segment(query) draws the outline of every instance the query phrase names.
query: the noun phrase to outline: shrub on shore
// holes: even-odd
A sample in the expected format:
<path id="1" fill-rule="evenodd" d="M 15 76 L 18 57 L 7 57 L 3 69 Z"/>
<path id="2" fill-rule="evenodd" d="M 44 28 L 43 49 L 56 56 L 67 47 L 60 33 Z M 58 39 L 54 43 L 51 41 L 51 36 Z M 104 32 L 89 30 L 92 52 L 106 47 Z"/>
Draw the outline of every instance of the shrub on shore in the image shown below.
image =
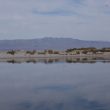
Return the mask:
<path id="1" fill-rule="evenodd" d="M 34 55 L 36 52 L 36 50 L 32 50 L 34 51 L 26 51 L 26 54 Z"/>
<path id="2" fill-rule="evenodd" d="M 13 50 L 9 50 L 11 51 L 7 51 L 7 54 L 9 54 L 13 55 L 17 52 Z"/>

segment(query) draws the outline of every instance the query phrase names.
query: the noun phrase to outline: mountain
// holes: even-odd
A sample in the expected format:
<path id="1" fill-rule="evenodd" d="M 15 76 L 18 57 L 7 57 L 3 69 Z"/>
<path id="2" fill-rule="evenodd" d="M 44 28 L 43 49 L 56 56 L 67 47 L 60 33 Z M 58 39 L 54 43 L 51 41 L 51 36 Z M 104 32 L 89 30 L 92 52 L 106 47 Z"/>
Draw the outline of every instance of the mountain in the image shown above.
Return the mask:
<path id="1" fill-rule="evenodd" d="M 69 38 L 42 38 L 40 39 L 35 39 L 21 40 L 23 39 L 15 40 L 0 40 L 0 50 L 8 50 L 15 49 L 19 50 L 17 49 L 28 50 L 34 50 L 32 49 L 39 50 L 49 49 L 60 50 L 65 50 L 71 48 L 75 48 L 90 47 L 102 48 L 105 47 L 110 47 L 110 42 L 102 41 L 88 41 L 75 39 Z"/>

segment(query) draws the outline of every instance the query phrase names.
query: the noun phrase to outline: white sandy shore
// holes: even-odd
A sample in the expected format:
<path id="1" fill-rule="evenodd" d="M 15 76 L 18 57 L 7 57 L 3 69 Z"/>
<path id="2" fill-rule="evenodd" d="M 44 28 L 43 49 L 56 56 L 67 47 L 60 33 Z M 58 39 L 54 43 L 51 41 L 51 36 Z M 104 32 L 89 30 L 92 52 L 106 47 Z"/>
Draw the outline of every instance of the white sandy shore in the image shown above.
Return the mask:
<path id="1" fill-rule="evenodd" d="M 5 52 L 0 52 L 0 59 L 9 58 L 56 58 L 69 57 L 76 57 L 74 58 L 79 57 L 105 57 L 110 58 L 110 52 L 108 52 L 101 54 L 84 54 L 70 55 L 69 54 L 67 55 L 53 54 L 43 54 L 45 55 L 41 54 L 36 54 L 32 55 L 28 54 L 21 52 L 23 53 L 17 53 L 13 55 L 9 54 L 8 54 Z"/>

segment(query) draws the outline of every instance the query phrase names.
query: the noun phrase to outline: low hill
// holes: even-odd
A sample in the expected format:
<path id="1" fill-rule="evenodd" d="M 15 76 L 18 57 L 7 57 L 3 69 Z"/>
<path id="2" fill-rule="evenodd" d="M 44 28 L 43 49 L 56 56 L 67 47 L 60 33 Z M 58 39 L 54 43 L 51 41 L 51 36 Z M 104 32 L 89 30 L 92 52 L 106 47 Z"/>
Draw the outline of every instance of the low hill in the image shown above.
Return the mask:
<path id="1" fill-rule="evenodd" d="M 14 49 L 19 50 L 17 49 L 28 50 L 35 50 L 33 49 L 38 50 L 50 49 L 59 50 L 65 50 L 71 48 L 75 48 L 90 47 L 102 48 L 105 47 L 110 47 L 110 42 L 100 41 L 88 41 L 75 39 L 69 38 L 42 38 L 40 39 L 35 39 L 21 40 L 23 39 L 15 40 L 0 40 L 0 50 L 9 50 Z"/>

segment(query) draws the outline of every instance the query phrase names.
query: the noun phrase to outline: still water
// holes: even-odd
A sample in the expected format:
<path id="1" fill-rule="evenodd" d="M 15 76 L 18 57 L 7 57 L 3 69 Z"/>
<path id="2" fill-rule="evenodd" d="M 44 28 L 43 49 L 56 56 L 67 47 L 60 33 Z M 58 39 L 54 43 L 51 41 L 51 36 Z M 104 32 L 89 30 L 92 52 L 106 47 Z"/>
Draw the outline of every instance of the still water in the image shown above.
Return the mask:
<path id="1" fill-rule="evenodd" d="M 8 60 L 8 63 L 4 62 L 0 62 L 0 110 L 110 110 L 110 63 L 105 61 L 95 61 L 95 63 L 88 62 L 83 63 L 79 62 L 75 63 L 76 62 L 62 62 L 62 61 L 51 63 L 41 63 L 43 62 L 31 63 L 26 62 L 20 63 L 10 63 Z"/>

